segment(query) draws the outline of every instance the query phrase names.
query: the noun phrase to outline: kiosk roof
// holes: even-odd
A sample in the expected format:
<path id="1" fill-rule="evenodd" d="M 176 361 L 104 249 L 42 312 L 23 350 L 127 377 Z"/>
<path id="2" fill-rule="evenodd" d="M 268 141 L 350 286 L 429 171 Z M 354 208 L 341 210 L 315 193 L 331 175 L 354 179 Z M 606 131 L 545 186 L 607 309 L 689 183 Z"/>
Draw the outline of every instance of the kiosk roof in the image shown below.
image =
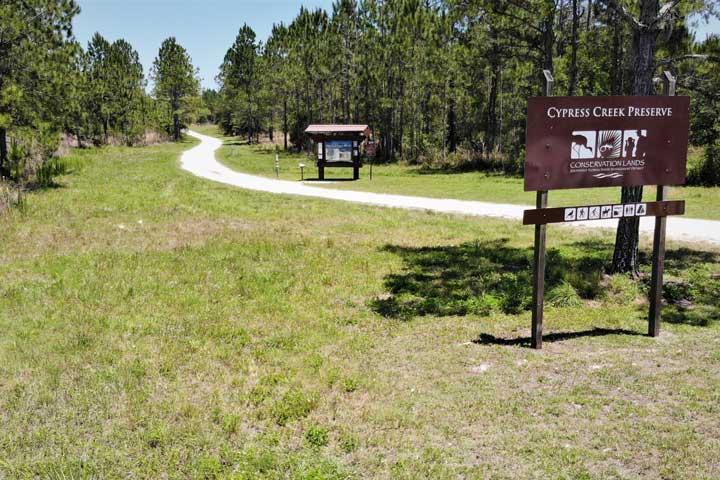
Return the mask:
<path id="1" fill-rule="evenodd" d="M 314 124 L 307 127 L 304 133 L 313 134 L 335 134 L 339 133 L 364 134 L 369 131 L 369 126 L 357 124 L 357 125 L 327 124 Z"/>

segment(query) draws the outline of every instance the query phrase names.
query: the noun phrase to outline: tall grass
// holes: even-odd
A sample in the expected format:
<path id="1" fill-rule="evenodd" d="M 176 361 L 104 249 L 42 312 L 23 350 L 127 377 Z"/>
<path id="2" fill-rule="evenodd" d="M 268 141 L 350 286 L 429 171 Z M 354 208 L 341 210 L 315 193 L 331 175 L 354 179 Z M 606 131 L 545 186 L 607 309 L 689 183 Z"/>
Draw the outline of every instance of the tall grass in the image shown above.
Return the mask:
<path id="1" fill-rule="evenodd" d="M 0 215 L 7 213 L 14 208 L 22 210 L 25 204 L 24 197 L 22 189 L 6 181 L 0 180 Z"/>

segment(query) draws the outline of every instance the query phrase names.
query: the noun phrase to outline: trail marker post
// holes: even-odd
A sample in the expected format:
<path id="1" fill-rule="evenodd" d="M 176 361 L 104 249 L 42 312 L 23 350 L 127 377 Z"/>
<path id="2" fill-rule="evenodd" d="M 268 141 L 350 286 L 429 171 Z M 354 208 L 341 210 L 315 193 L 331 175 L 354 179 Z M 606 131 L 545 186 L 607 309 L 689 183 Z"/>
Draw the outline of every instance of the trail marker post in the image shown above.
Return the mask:
<path id="1" fill-rule="evenodd" d="M 544 71 L 544 96 L 529 99 L 525 171 L 525 191 L 536 191 L 536 209 L 524 211 L 523 223 L 535 225 L 532 321 L 531 343 L 533 348 L 542 348 L 546 255 L 546 227 L 548 223 L 561 223 L 649 216 L 656 217 L 655 223 L 648 335 L 658 336 L 660 329 L 667 215 L 684 215 L 685 201 L 666 201 L 668 185 L 685 184 L 689 123 L 689 97 L 675 97 L 675 78 L 668 72 L 663 73 L 664 96 L 596 97 L 552 97 L 553 77 L 549 71 Z M 657 185 L 657 201 L 623 204 L 595 205 L 547 208 L 549 189 L 632 186 Z"/>
<path id="2" fill-rule="evenodd" d="M 373 176 L 373 165 L 377 150 L 377 145 L 374 140 L 368 140 L 365 145 L 365 155 L 370 159 L 370 164 L 369 179 L 372 180 Z"/>

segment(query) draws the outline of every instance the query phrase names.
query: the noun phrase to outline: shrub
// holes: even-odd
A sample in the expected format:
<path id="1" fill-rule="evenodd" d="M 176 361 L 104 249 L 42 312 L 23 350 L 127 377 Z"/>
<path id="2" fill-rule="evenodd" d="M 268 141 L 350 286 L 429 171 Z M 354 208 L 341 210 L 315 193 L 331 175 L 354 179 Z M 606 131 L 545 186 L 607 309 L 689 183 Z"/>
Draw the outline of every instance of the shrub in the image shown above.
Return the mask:
<path id="1" fill-rule="evenodd" d="M 627 304 L 631 303 L 640 296 L 640 290 L 637 282 L 627 275 L 618 274 L 605 277 L 603 282 L 604 286 L 602 293 L 602 298 L 607 302 L 615 304 Z"/>
<path id="2" fill-rule="evenodd" d="M 340 441 L 340 448 L 346 453 L 350 453 L 357 449 L 359 444 L 359 440 L 356 436 L 349 433 L 346 433 L 341 436 Z M 718 359 L 720 362 L 720 355 Z"/>
<path id="3" fill-rule="evenodd" d="M 305 434 L 305 438 L 307 442 L 311 445 L 315 447 L 323 447 L 327 445 L 329 440 L 328 432 L 326 428 L 318 426 L 311 426 Z"/>
<path id="4" fill-rule="evenodd" d="M 704 158 L 698 167 L 692 170 L 689 175 L 689 183 L 696 185 L 709 186 L 716 186 L 720 185 L 720 138 L 707 147 Z"/>
<path id="5" fill-rule="evenodd" d="M 576 290 L 570 283 L 563 281 L 563 282 L 549 291 L 547 295 L 547 304 L 556 307 L 577 307 L 582 305 L 582 301 Z"/>
<path id="6" fill-rule="evenodd" d="M 306 416 L 317 406 L 317 399 L 301 391 L 295 390 L 290 390 L 277 402 L 273 406 L 271 414 L 273 418 L 278 425 L 283 426 L 292 421 Z"/>
<path id="7" fill-rule="evenodd" d="M 35 184 L 41 187 L 52 186 L 53 178 L 66 172 L 65 164 L 54 154 L 60 142 L 60 138 L 56 131 L 49 129 L 32 130 L 27 128 L 14 130 L 9 138 L 8 163 L 6 167 L 10 180 L 20 184 Z"/>
<path id="8" fill-rule="evenodd" d="M 693 286 L 688 282 L 680 280 L 665 280 L 663 286 L 663 297 L 670 303 L 677 303 L 683 300 L 690 301 L 694 300 L 693 290 Z"/>
<path id="9" fill-rule="evenodd" d="M 237 432 L 240 421 L 239 416 L 233 414 L 229 414 L 222 417 L 222 428 L 225 433 L 230 434 Z"/>
<path id="10" fill-rule="evenodd" d="M 359 382 L 356 378 L 350 377 L 343 379 L 342 386 L 343 390 L 347 393 L 351 393 L 356 391 L 359 387 Z"/>
<path id="11" fill-rule="evenodd" d="M 483 316 L 502 310 L 502 300 L 494 295 L 487 293 L 483 293 L 482 295 L 470 298 L 467 302 L 467 312 Z"/>
<path id="12" fill-rule="evenodd" d="M 24 200 L 21 188 L 19 188 L 6 182 L 0 181 L 0 215 L 8 211 L 12 208 L 17 208 L 22 209 L 24 205 Z"/>

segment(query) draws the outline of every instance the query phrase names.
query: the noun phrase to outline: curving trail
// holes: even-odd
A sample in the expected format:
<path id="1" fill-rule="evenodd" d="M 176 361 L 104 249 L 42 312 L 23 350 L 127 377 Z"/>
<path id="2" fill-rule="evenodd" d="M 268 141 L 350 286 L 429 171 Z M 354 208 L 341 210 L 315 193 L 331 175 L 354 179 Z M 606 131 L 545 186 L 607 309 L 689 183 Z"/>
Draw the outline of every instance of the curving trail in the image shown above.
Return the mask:
<path id="1" fill-rule="evenodd" d="M 196 176 L 246 189 L 272 193 L 304 196 L 345 201 L 383 207 L 428 210 L 445 213 L 492 217 L 521 220 L 524 211 L 528 206 L 448 199 L 444 199 L 332 189 L 310 186 L 300 182 L 272 179 L 242 173 L 232 170 L 218 162 L 215 157 L 215 151 L 223 145 L 221 140 L 192 131 L 188 131 L 189 135 L 201 140 L 201 144 L 183 153 L 181 157 L 181 167 Z M 668 239 L 677 240 L 703 242 L 720 245 L 720 221 L 703 220 L 679 217 L 669 217 L 667 235 Z M 600 220 L 572 223 L 572 227 L 593 228 L 615 228 L 618 220 Z M 649 217 L 641 218 L 640 229 L 642 233 L 652 234 L 654 227 L 654 219 Z"/>

